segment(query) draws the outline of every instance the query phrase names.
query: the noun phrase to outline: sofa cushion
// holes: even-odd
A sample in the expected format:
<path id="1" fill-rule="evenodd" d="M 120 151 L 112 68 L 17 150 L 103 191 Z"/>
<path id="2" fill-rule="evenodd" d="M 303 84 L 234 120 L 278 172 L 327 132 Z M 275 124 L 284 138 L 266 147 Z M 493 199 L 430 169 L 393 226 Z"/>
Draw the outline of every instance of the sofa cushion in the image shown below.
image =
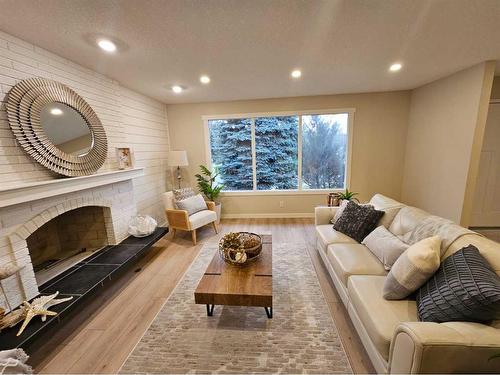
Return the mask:
<path id="1" fill-rule="evenodd" d="M 388 360 L 391 340 L 395 329 L 402 322 L 418 322 L 416 303 L 414 300 L 409 300 L 388 301 L 383 298 L 382 293 L 385 277 L 383 276 L 351 276 L 348 282 L 348 294 L 352 305 L 368 334 L 371 340 L 384 359 Z"/>
<path id="2" fill-rule="evenodd" d="M 399 238 L 387 230 L 386 226 L 380 225 L 365 238 L 362 243 L 383 263 L 385 269 L 389 270 L 399 257 L 410 246 L 399 239 Z"/>
<path id="3" fill-rule="evenodd" d="M 385 212 L 382 218 L 380 219 L 378 224 L 389 228 L 392 222 L 402 207 L 405 205 L 395 200 L 385 196 L 381 194 L 375 194 L 370 200 L 369 204 L 373 205 L 376 210 L 381 210 Z"/>
<path id="4" fill-rule="evenodd" d="M 317 238 L 321 245 L 323 250 L 326 251 L 327 246 L 333 243 L 351 243 L 356 244 L 357 242 L 353 239 L 346 235 L 333 229 L 332 224 L 328 224 L 324 225 L 320 225 L 316 226 Z"/>
<path id="5" fill-rule="evenodd" d="M 351 201 L 349 201 L 342 214 L 334 224 L 333 228 L 353 238 L 358 242 L 360 242 L 376 227 L 379 220 L 384 214 L 384 212 L 376 210 L 371 206 L 362 206 Z"/>
<path id="6" fill-rule="evenodd" d="M 336 274 L 345 286 L 347 285 L 348 278 L 353 275 L 386 275 L 387 273 L 382 264 L 370 251 L 366 246 L 359 244 L 350 244 L 343 243 L 337 244 L 329 245 L 327 251 L 327 257 Z"/>
<path id="7" fill-rule="evenodd" d="M 406 206 L 402 207 L 394 218 L 388 230 L 399 237 L 403 242 L 407 242 L 412 232 L 422 220 L 431 215 L 420 209 L 414 207 Z"/>
<path id="8" fill-rule="evenodd" d="M 217 220 L 217 216 L 216 212 L 209 210 L 204 210 L 194 213 L 195 214 L 189 216 L 189 221 L 192 229 L 195 229 L 215 221 Z"/>
<path id="9" fill-rule="evenodd" d="M 420 320 L 439 323 L 453 321 L 488 322 L 500 318 L 500 278 L 481 255 L 476 247 L 470 245 L 458 251 L 444 260 L 439 269 L 427 283 L 420 288 L 416 295 L 417 304 Z"/>

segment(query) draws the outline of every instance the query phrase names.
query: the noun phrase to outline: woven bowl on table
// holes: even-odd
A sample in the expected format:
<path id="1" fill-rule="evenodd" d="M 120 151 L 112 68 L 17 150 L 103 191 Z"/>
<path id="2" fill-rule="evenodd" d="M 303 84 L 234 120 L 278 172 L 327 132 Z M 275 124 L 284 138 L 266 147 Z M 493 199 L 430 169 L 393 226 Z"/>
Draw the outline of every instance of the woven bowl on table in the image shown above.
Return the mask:
<path id="1" fill-rule="evenodd" d="M 262 238 L 257 234 L 249 232 L 237 232 L 240 243 L 239 247 L 230 246 L 228 247 L 225 240 L 227 235 L 221 238 L 219 242 L 219 249 L 218 247 L 219 254 L 224 261 L 232 265 L 239 266 L 244 266 L 254 261 L 260 257 L 262 249 Z M 242 259 L 243 256 L 244 262 Z"/>

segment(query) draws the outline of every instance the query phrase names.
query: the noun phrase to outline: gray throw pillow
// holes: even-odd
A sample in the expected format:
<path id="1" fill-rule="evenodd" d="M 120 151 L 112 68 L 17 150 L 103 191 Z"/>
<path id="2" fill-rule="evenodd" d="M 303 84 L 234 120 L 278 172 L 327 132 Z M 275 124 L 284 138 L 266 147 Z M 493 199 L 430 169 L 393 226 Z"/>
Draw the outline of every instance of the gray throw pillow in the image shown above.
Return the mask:
<path id="1" fill-rule="evenodd" d="M 500 318 L 500 278 L 475 246 L 470 245 L 459 250 L 444 260 L 438 270 L 428 282 L 420 288 L 416 295 L 416 299 L 419 317 L 422 321 L 439 323 L 453 321 L 486 322 Z"/>
<path id="2" fill-rule="evenodd" d="M 362 242 L 383 264 L 385 269 L 389 271 L 399 257 L 409 246 L 389 231 L 384 225 L 380 225 L 367 236 Z"/>
<path id="3" fill-rule="evenodd" d="M 376 210 L 371 206 L 366 206 L 357 204 L 349 200 L 342 214 L 335 223 L 333 227 L 336 230 L 360 242 L 376 227 L 379 220 L 384 214 L 384 212 Z"/>
<path id="4" fill-rule="evenodd" d="M 189 216 L 195 213 L 200 211 L 207 210 L 207 205 L 201 194 L 197 194 L 197 195 L 184 199 L 185 200 L 176 201 L 177 208 L 181 210 L 186 210 Z"/>

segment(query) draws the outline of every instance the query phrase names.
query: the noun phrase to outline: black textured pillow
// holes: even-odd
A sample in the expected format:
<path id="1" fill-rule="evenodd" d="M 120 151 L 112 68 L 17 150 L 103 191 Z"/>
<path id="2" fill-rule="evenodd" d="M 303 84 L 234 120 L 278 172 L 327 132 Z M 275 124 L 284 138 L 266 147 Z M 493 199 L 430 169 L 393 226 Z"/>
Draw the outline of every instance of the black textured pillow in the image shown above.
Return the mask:
<path id="1" fill-rule="evenodd" d="M 485 322 L 498 319 L 500 314 L 500 278 L 474 245 L 470 245 L 459 250 L 444 260 L 435 275 L 417 291 L 416 298 L 419 316 L 420 320 L 430 322 L 466 321 L 477 322 Z"/>
<path id="2" fill-rule="evenodd" d="M 335 223 L 333 227 L 336 230 L 345 234 L 359 242 L 360 242 L 372 231 L 376 228 L 378 222 L 384 214 L 384 211 L 375 210 L 373 206 L 367 205 L 359 205 L 351 201 L 349 201 L 342 214 Z"/>

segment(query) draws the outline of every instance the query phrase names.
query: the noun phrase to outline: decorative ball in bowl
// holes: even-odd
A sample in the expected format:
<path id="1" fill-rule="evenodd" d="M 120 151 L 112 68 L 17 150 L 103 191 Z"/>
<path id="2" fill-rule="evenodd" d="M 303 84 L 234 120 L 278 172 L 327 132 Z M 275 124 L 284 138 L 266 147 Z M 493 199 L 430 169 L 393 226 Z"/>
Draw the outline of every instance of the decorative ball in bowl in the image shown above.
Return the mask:
<path id="1" fill-rule="evenodd" d="M 252 262 L 260 257 L 262 249 L 262 240 L 260 236 L 254 233 L 246 232 L 231 232 L 224 235 L 219 242 L 219 254 L 223 260 L 232 265 L 243 266 Z"/>

